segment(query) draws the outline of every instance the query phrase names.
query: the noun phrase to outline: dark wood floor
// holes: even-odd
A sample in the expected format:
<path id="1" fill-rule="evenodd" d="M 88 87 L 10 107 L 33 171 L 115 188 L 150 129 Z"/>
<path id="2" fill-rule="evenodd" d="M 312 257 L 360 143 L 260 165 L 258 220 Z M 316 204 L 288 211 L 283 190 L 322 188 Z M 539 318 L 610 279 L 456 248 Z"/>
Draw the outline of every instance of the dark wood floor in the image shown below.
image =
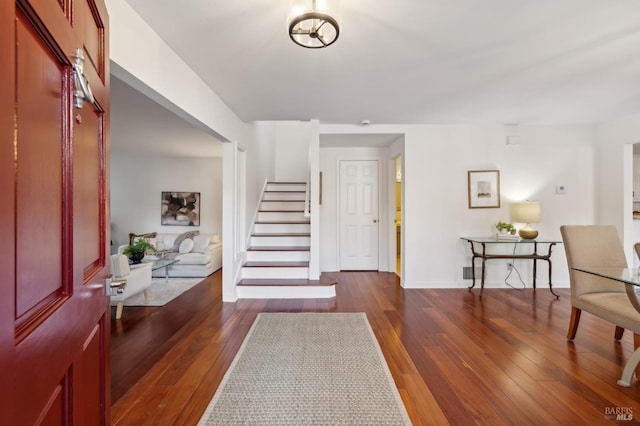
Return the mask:
<path id="1" fill-rule="evenodd" d="M 569 343 L 565 340 L 570 310 L 568 289 L 557 290 L 561 297 L 558 301 L 545 288 L 536 290 L 487 289 L 480 300 L 477 292 L 457 289 L 402 290 L 394 273 L 348 272 L 338 274 L 337 297 L 327 300 L 242 300 L 236 303 L 221 303 L 221 275 L 219 271 L 162 308 L 125 308 L 122 320 L 112 319 L 112 421 L 119 425 L 195 425 L 209 402 L 258 312 L 365 312 L 376 335 L 410 416 L 414 424 L 551 425 L 612 424 L 605 418 L 615 411 L 630 410 L 635 419 L 640 419 L 640 385 L 636 380 L 630 389 L 616 385 L 625 362 L 632 352 L 632 334 L 627 332 L 620 344 L 613 341 L 614 326 L 584 312 L 575 342 Z"/>

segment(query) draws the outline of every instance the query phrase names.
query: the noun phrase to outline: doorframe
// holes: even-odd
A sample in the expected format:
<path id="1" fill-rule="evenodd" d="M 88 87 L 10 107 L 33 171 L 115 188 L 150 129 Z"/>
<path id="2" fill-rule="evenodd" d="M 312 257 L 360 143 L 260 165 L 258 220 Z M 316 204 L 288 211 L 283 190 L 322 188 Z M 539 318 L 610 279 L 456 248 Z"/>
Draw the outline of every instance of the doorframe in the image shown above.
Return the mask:
<path id="1" fill-rule="evenodd" d="M 355 158 L 350 156 L 343 157 L 336 159 L 336 185 L 335 189 L 336 199 L 336 255 L 337 269 L 342 271 L 341 258 L 341 219 L 342 207 L 340 197 L 341 184 L 340 171 L 340 163 L 344 161 L 376 161 L 378 164 L 378 267 L 378 271 L 390 271 L 388 257 L 386 254 L 388 251 L 388 241 L 389 239 L 384 230 L 388 229 L 388 213 L 385 207 L 389 204 L 388 200 L 387 179 L 381 178 L 388 173 L 388 168 L 386 158 L 381 152 L 374 156 L 366 155 L 359 156 Z"/>
<path id="2" fill-rule="evenodd" d="M 389 271 L 397 274 L 401 280 L 404 275 L 404 260 L 405 256 L 404 243 L 405 239 L 404 236 L 405 232 L 404 221 L 405 206 L 404 189 L 405 185 L 404 180 L 404 157 L 401 152 L 389 158 L 388 163 L 388 186 L 389 190 L 388 201 L 388 214 L 389 219 L 388 223 L 389 257 Z M 398 275 L 397 266 L 397 237 L 395 217 L 396 217 L 396 161 L 400 159 L 402 175 L 400 180 L 401 200 L 401 237 L 400 260 L 400 272 Z"/>

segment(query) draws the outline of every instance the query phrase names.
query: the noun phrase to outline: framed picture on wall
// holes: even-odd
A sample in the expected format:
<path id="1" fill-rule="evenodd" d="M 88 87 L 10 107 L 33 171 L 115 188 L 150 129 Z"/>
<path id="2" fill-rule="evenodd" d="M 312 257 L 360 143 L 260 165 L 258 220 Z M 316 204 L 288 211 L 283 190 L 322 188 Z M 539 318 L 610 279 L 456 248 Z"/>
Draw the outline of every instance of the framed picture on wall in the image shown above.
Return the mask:
<path id="1" fill-rule="evenodd" d="M 468 208 L 500 208 L 500 175 L 498 170 L 474 170 L 468 172 Z"/>
<path id="2" fill-rule="evenodd" d="M 190 226 L 200 226 L 200 192 L 162 192 L 161 203 L 161 225 Z"/>

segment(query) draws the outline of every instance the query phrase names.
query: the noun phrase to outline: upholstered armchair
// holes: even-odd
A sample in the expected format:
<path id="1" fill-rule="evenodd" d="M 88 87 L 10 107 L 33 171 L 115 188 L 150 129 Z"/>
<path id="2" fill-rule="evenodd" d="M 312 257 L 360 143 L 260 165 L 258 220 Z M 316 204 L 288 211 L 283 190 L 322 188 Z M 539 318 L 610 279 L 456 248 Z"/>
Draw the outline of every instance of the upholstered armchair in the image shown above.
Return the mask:
<path id="1" fill-rule="evenodd" d="M 145 300 L 147 297 L 147 291 L 151 284 L 152 267 L 151 263 L 143 263 L 135 265 L 129 265 L 127 256 L 120 254 L 111 255 L 111 265 L 112 277 L 111 281 L 113 284 L 111 291 L 111 305 L 116 307 L 116 319 L 120 319 L 122 315 L 125 299 L 141 292 L 145 293 Z"/>
<path id="2" fill-rule="evenodd" d="M 626 292 L 624 285 L 615 281 L 570 269 L 576 267 L 615 267 L 626 268 L 627 264 L 625 254 L 615 226 L 599 225 L 579 225 L 577 226 L 561 226 L 561 233 L 566 253 L 569 270 L 571 293 L 571 317 L 567 336 L 567 340 L 573 340 L 576 334 L 582 310 L 588 312 L 612 323 L 616 326 L 614 336 L 616 340 L 621 339 L 626 328 L 634 333 L 634 347 L 638 348 L 640 344 L 640 314 L 633 306 Z"/>

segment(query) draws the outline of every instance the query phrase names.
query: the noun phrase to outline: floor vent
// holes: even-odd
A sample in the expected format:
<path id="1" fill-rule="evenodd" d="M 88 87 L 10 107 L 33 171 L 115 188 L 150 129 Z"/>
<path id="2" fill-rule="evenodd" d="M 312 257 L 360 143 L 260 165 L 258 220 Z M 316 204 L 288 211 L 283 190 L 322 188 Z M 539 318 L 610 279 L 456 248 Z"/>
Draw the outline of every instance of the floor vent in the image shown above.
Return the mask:
<path id="1" fill-rule="evenodd" d="M 467 280 L 471 280 L 473 278 L 472 271 L 472 267 L 463 267 L 462 269 L 463 279 Z M 480 279 L 481 277 L 481 268 L 477 267 L 475 269 L 475 275 L 476 279 Z"/>

